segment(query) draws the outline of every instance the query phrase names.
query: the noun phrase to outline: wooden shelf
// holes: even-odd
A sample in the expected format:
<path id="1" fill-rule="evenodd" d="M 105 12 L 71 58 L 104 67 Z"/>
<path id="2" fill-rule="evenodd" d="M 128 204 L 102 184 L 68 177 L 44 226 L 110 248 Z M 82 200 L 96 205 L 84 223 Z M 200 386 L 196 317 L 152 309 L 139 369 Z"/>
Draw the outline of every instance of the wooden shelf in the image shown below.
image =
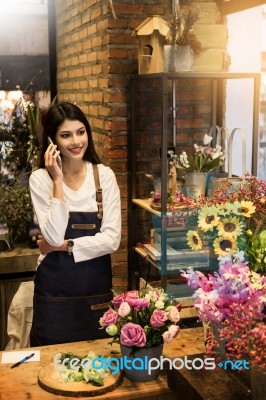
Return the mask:
<path id="1" fill-rule="evenodd" d="M 159 212 L 151 208 L 150 203 L 151 203 L 151 199 L 149 198 L 145 199 L 134 199 L 131 201 L 135 204 L 136 204 L 146 210 L 158 216 L 161 216 L 161 212 Z"/>

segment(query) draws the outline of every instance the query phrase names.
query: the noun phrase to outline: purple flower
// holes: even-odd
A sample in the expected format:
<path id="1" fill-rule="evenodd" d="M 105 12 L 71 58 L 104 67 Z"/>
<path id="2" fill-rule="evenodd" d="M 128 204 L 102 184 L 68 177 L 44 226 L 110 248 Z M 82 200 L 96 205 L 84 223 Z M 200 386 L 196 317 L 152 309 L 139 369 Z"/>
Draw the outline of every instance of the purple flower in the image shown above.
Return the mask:
<path id="1" fill-rule="evenodd" d="M 146 335 L 144 330 L 140 325 L 132 323 L 127 323 L 122 327 L 120 335 L 120 343 L 123 345 L 131 347 L 131 346 L 144 347 L 146 343 Z"/>

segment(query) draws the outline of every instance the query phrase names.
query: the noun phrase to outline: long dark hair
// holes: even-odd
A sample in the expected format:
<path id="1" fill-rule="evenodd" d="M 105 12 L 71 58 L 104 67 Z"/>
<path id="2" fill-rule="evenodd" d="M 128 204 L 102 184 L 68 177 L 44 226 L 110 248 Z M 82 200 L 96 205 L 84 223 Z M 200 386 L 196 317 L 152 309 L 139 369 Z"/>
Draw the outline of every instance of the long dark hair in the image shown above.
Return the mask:
<path id="1" fill-rule="evenodd" d="M 56 145 L 56 140 L 55 138 L 57 131 L 60 126 L 66 119 L 71 120 L 77 120 L 84 124 L 88 137 L 88 146 L 84 154 L 83 159 L 92 163 L 97 164 L 101 163 L 100 159 L 96 152 L 93 141 L 92 136 L 91 128 L 89 123 L 85 115 L 81 109 L 73 103 L 67 102 L 62 102 L 50 106 L 44 119 L 43 127 L 42 144 L 39 165 L 40 169 L 45 167 L 44 160 L 44 155 L 47 149 L 48 145 L 48 135 Z"/>

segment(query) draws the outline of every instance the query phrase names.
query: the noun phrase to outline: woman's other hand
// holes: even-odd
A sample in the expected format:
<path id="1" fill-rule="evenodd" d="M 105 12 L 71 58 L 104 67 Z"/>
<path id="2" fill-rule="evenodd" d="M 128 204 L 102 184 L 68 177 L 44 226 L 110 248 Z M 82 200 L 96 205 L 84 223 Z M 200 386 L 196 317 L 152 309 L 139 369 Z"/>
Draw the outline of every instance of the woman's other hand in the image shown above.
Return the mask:
<path id="1" fill-rule="evenodd" d="M 63 246 L 58 247 L 52 246 L 42 237 L 41 239 L 37 240 L 37 243 L 40 251 L 42 255 L 45 255 L 50 253 L 54 251 L 67 251 L 67 243 L 66 239 L 62 245 Z"/>

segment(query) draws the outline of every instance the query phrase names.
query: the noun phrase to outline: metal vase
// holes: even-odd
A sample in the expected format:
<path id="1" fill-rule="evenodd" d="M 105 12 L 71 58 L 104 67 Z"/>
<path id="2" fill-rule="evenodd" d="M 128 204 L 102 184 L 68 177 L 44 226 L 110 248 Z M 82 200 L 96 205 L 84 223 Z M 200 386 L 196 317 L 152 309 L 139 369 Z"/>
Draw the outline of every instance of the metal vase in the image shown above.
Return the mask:
<path id="1" fill-rule="evenodd" d="M 190 47 L 190 46 L 168 45 L 164 45 L 164 50 L 165 72 L 173 72 L 186 71 L 190 71 L 193 65 L 194 59 L 193 53 Z"/>
<path id="2" fill-rule="evenodd" d="M 194 173 L 189 173 L 185 174 L 185 181 L 186 195 L 192 197 L 196 199 L 198 199 L 200 195 L 204 196 L 206 195 L 207 179 L 208 173 L 202 173 L 192 172 Z"/>
<path id="3" fill-rule="evenodd" d="M 125 376 L 129 379 L 133 381 L 139 382 L 143 382 L 150 381 L 155 379 L 159 376 L 160 370 L 159 364 L 161 359 L 163 348 L 163 344 L 158 346 L 149 348 L 140 348 L 136 351 L 134 357 L 131 353 L 133 348 L 122 345 L 120 345 L 122 357 L 126 357 L 126 362 L 123 369 Z M 155 360 L 151 362 L 151 366 L 155 367 L 149 372 L 147 368 L 147 361 L 151 359 Z M 126 365 L 130 366 L 127 369 Z M 141 367 L 144 366 L 144 368 Z"/>

